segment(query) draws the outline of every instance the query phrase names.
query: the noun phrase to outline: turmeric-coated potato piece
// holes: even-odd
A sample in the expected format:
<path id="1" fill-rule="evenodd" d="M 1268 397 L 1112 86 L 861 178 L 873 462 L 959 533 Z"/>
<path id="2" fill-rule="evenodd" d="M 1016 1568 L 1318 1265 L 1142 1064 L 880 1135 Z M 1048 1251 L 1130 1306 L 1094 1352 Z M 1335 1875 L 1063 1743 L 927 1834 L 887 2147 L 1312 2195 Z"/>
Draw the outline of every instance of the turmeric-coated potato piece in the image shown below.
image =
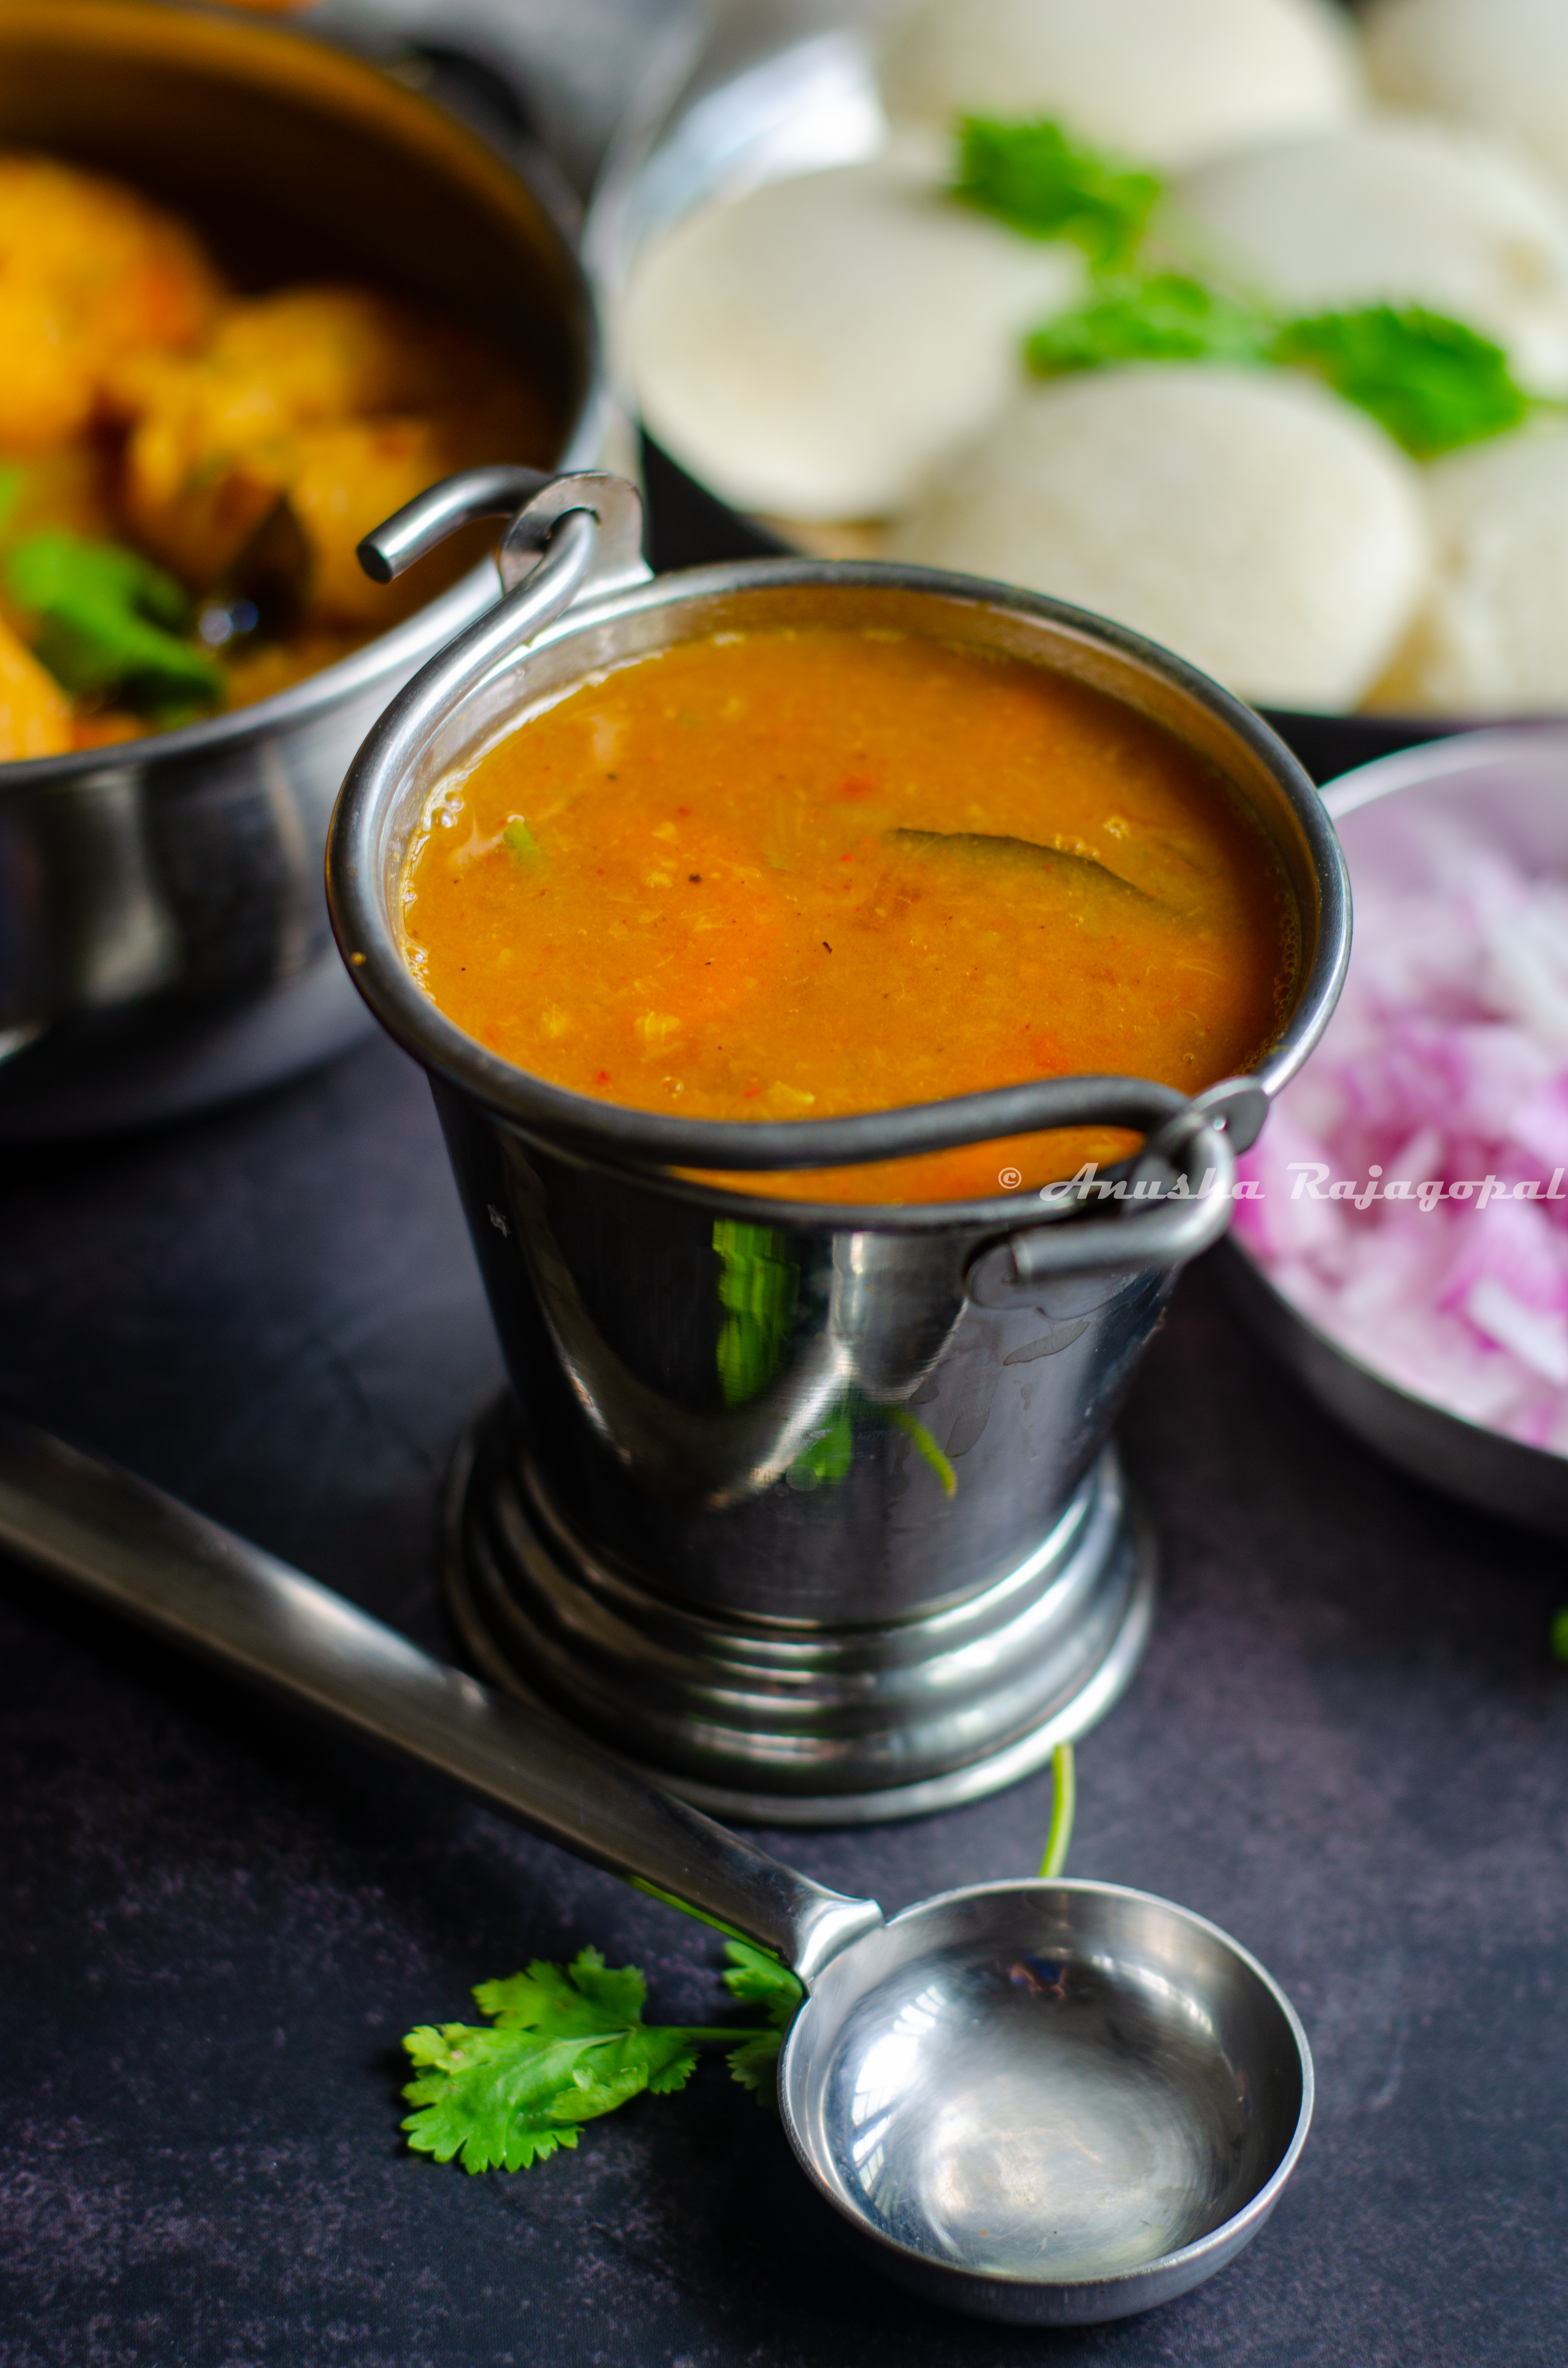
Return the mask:
<path id="1" fill-rule="evenodd" d="M 127 447 L 123 496 L 127 522 L 139 541 L 197 591 L 225 582 L 251 537 L 286 493 L 318 561 L 311 614 L 331 623 L 389 624 L 431 593 L 428 570 L 406 595 L 373 588 L 360 575 L 352 553 L 359 537 L 402 502 L 454 468 L 489 460 L 547 460 L 551 423 L 538 399 L 484 341 L 460 327 L 370 290 L 320 287 L 233 303 L 208 348 L 197 357 L 127 363 L 116 381 L 117 397 L 136 422 Z M 334 482 L 335 454 L 349 474 Z"/>
<path id="2" fill-rule="evenodd" d="M 372 632 L 385 629 L 428 600 L 494 541 L 494 529 L 475 529 L 466 540 L 456 537 L 389 586 L 374 584 L 358 566 L 356 546 L 371 529 L 444 475 L 496 459 L 540 460 L 549 450 L 542 416 L 515 383 L 477 391 L 473 402 L 430 416 L 361 420 L 301 434 L 295 441 L 300 461 L 290 488 L 289 506 L 310 550 L 308 602 L 311 618 L 320 623 Z"/>
<path id="3" fill-rule="evenodd" d="M 7 623 L 0 620 L 0 760 L 44 757 L 65 752 L 74 746 L 72 714 L 66 696 Z"/>
<path id="4" fill-rule="evenodd" d="M 225 313 L 205 359 L 214 373 L 229 381 L 266 386 L 279 424 L 301 425 L 385 414 L 415 413 L 444 406 L 477 381 L 494 379 L 497 360 L 482 341 L 460 326 L 414 305 L 358 287 L 304 287 L 233 304 Z"/>
<path id="5" fill-rule="evenodd" d="M 194 235 L 179 222 L 119 184 L 38 156 L 0 154 L 0 449 L 35 451 L 64 442 L 90 425 L 118 365 L 131 352 L 190 349 L 209 333 L 221 294 L 215 273 Z"/>
<path id="6" fill-rule="evenodd" d="M 247 446 L 241 436 L 226 437 L 218 405 L 206 398 L 213 392 L 198 370 L 166 390 L 166 399 L 140 421 L 127 444 L 121 497 L 126 524 L 137 543 L 198 593 L 213 589 L 225 580 L 244 546 L 278 505 L 290 481 L 295 459 L 290 443 L 274 436 Z"/>
<path id="7" fill-rule="evenodd" d="M 356 556 L 358 543 L 372 528 L 460 464 L 437 424 L 415 417 L 352 422 L 315 431 L 299 438 L 301 463 L 290 490 L 290 506 L 310 552 L 309 606 L 312 618 L 335 625 L 374 632 L 388 627 L 416 609 L 438 587 L 425 562 L 390 586 L 378 586 L 363 574 Z M 450 581 L 450 559 L 437 561 L 440 580 Z"/>
<path id="8" fill-rule="evenodd" d="M 165 356 L 127 357 L 113 377 L 114 400 L 124 416 L 139 420 L 173 407 L 199 418 L 210 447 L 251 443 L 294 428 L 357 417 L 426 412 L 465 399 L 481 399 L 513 375 L 486 342 L 454 323 L 366 288 L 324 286 L 301 288 L 228 303 L 200 357 L 172 367 Z"/>

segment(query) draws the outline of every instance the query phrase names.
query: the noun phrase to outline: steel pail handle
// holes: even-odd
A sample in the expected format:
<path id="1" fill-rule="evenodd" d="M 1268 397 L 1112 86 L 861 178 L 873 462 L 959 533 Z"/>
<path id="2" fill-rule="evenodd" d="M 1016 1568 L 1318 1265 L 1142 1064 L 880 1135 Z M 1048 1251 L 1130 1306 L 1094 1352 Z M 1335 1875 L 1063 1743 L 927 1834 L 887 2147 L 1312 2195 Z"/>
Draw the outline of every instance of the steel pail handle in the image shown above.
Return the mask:
<path id="1" fill-rule="evenodd" d="M 1229 1227 L 1236 1175 L 1236 1154 L 1255 1141 L 1267 1112 L 1267 1097 L 1253 1078 L 1242 1077 L 1222 1081 L 1184 1104 L 1151 1133 L 1129 1175 L 1113 1184 L 1046 1186 L 1041 1193 L 1060 1208 L 1076 1188 L 1082 1204 L 1090 1190 L 1115 1196 L 1115 1214 L 1032 1225 L 980 1252 L 966 1269 L 966 1288 L 978 1304 L 1006 1305 L 1040 1282 L 1089 1272 L 1163 1271 L 1185 1264 L 1213 1245 Z M 1195 1189 L 1189 1178 L 1189 1163 L 1205 1167 Z"/>
<path id="2" fill-rule="evenodd" d="M 504 590 L 501 600 L 415 674 L 388 708 L 376 734 L 394 763 L 404 766 L 472 690 L 516 656 L 579 599 L 610 594 L 652 580 L 641 551 L 642 507 L 636 489 L 625 480 L 599 471 L 550 477 L 527 467 L 496 465 L 460 472 L 429 488 L 362 539 L 356 552 L 362 569 L 374 582 L 388 584 L 460 528 L 489 516 L 511 518 L 496 555 Z"/>
<path id="3" fill-rule="evenodd" d="M 642 506 L 635 485 L 609 472 L 585 471 L 552 476 L 523 466 L 495 465 L 461 471 L 428 488 L 360 540 L 356 553 L 362 571 L 376 584 L 389 584 L 462 527 L 492 516 L 510 519 L 496 555 L 505 598 L 474 626 L 446 647 L 415 681 L 441 671 L 445 699 L 454 704 L 496 663 L 530 641 L 578 600 L 619 591 L 651 580 L 652 572 L 642 554 Z M 491 653 L 477 668 L 453 669 L 449 662 L 486 649 Z"/>

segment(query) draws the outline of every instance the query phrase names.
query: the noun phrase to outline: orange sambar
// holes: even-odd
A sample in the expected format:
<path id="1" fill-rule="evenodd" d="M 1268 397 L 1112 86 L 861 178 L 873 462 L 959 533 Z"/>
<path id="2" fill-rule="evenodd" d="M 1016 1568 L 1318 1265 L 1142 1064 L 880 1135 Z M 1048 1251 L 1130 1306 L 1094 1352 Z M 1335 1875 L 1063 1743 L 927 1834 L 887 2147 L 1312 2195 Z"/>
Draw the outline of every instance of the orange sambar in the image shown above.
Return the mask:
<path id="1" fill-rule="evenodd" d="M 697 1118 L 818 1118 L 927 1101 L 1042 1076 L 1120 1072 L 1194 1091 L 1256 1063 L 1282 1023 L 1297 970 L 1293 905 L 1272 848 L 1210 764 L 1151 721 L 1044 667 L 888 629 L 808 625 L 714 634 L 636 661 L 575 689 L 526 721 L 432 803 L 403 877 L 406 959 L 435 1003 L 467 1032 L 536 1076 L 609 1102 Z M 792 1198 L 880 1202 L 989 1197 L 1122 1155 L 1136 1138 L 1085 1129 L 866 1167 L 728 1181 Z"/>

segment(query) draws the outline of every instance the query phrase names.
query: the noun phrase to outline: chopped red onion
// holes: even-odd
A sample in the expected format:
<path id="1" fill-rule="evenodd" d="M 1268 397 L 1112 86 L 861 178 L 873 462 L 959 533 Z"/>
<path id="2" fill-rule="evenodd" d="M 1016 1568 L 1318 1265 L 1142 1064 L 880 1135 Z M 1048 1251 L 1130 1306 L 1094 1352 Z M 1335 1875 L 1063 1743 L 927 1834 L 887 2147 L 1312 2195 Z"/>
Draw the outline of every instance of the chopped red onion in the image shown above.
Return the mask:
<path id="1" fill-rule="evenodd" d="M 1412 813 L 1406 829 L 1427 884 L 1399 889 L 1358 883 L 1355 951 L 1344 996 L 1315 1054 L 1280 1098 L 1259 1144 L 1241 1163 L 1263 1197 L 1237 1202 L 1235 1230 L 1280 1291 L 1337 1344 L 1400 1386 L 1461 1416 L 1555 1452 L 1568 1454 L 1568 882 L 1529 878 L 1480 833 L 1446 816 Z"/>

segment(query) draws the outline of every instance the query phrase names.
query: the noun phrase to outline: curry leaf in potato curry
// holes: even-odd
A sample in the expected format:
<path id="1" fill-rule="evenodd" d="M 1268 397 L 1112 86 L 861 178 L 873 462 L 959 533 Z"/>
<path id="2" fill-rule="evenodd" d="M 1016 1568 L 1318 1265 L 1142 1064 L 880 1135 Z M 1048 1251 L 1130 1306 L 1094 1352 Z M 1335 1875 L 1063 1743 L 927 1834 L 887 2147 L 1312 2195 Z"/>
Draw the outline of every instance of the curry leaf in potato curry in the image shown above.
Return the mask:
<path id="1" fill-rule="evenodd" d="M 25 538 L 9 550 L 6 563 L 6 586 L 17 605 L 37 621 L 37 655 L 64 689 L 76 693 L 111 693 L 155 714 L 198 711 L 216 705 L 222 693 L 222 675 L 211 657 L 181 637 L 190 620 L 191 603 L 178 582 L 135 552 L 115 544 L 91 541 L 61 528 L 47 528 Z"/>

